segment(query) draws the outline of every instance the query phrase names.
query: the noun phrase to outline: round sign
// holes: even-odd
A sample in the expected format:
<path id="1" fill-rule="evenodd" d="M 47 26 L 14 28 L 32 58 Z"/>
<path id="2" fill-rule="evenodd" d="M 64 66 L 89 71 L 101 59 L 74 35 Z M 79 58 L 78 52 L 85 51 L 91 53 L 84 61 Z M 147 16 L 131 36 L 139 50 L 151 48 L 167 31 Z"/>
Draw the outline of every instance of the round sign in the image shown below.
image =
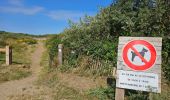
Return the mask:
<path id="1" fill-rule="evenodd" d="M 156 60 L 156 51 L 153 45 L 146 41 L 142 40 L 134 40 L 132 41 L 131 41 L 124 46 L 122 55 L 123 57 L 123 59 L 126 65 L 130 68 L 134 70 L 143 71 L 148 69 L 152 67 Z"/>

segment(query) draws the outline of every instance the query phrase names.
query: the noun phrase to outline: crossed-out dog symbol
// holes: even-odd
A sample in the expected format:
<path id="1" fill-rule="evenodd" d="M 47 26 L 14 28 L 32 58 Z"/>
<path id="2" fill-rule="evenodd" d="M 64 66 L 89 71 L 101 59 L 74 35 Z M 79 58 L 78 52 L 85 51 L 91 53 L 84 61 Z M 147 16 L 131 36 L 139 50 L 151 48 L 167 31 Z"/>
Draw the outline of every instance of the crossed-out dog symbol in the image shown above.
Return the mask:
<path id="1" fill-rule="evenodd" d="M 148 52 L 148 50 L 144 48 L 140 51 L 142 52 L 139 52 L 142 57 L 144 57 L 146 52 Z M 131 61 L 133 62 L 136 56 L 139 56 L 137 55 L 136 54 L 134 51 L 131 51 L 132 56 Z M 142 61 L 143 63 L 143 60 Z"/>

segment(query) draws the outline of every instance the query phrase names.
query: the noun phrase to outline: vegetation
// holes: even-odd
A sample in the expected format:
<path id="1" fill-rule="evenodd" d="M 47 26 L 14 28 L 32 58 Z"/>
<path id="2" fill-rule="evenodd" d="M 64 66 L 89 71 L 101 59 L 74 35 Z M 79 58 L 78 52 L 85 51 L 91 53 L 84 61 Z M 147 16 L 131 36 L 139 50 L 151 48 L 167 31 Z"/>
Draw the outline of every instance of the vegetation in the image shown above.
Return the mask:
<path id="1" fill-rule="evenodd" d="M 96 100 L 95 98 L 90 96 L 86 93 L 80 93 L 80 91 L 78 91 L 71 87 L 68 87 L 67 84 L 62 83 L 58 78 L 58 70 L 55 68 L 49 68 L 48 54 L 49 53 L 45 51 L 43 54 L 42 59 L 40 64 L 44 67 L 43 68 L 41 72 L 41 76 L 40 74 L 39 79 L 36 84 L 38 85 L 36 86 L 39 86 L 48 87 L 49 91 L 50 91 L 52 92 L 48 93 L 51 97 L 50 97 L 51 99 L 49 100 L 60 100 L 64 99 L 75 100 Z M 42 96 L 38 96 L 36 97 L 40 97 Z"/>
<path id="2" fill-rule="evenodd" d="M 32 73 L 29 71 L 29 68 L 24 68 L 27 66 L 19 65 L 21 66 L 16 65 L 6 66 L 3 65 L 3 67 L 1 64 L 0 69 L 0 83 L 12 80 L 17 80 L 28 76 Z"/>
<path id="3" fill-rule="evenodd" d="M 114 82 L 111 86 L 103 87 L 101 87 L 94 89 L 89 90 L 88 94 L 89 92 L 89 95 L 93 95 L 91 96 L 96 97 L 100 100 L 114 100 L 115 96 L 115 84 Z"/>
<path id="4" fill-rule="evenodd" d="M 95 17 L 86 16 L 77 23 L 71 22 L 70 20 L 70 27 L 64 30 L 62 33 L 55 36 L 48 40 L 46 44 L 48 48 L 49 56 L 50 60 L 52 60 L 52 66 L 57 66 L 56 58 L 57 52 L 57 45 L 61 43 L 64 45 L 64 52 L 63 50 L 64 57 L 64 61 L 62 66 L 57 67 L 59 71 L 66 72 L 72 72 L 87 76 L 111 76 L 113 67 L 116 67 L 117 58 L 117 54 L 118 38 L 120 36 L 156 37 L 163 37 L 162 60 L 162 68 L 163 74 L 166 80 L 170 81 L 170 33 L 169 34 L 170 28 L 170 16 L 169 18 L 170 10 L 170 5 L 167 0 L 156 0 L 156 4 L 153 6 L 148 6 L 149 0 L 145 0 L 141 1 L 139 6 L 135 7 L 133 5 L 134 0 L 118 0 L 117 2 L 110 5 L 109 7 L 103 8 L 100 11 Z M 107 98 L 106 93 L 104 93 L 108 90 L 104 88 L 98 89 L 90 93 L 95 95 L 100 98 Z M 128 98 L 132 100 L 140 99 L 143 100 L 149 97 L 141 92 L 136 94 L 132 94 Z M 157 95 L 153 97 L 161 99 L 165 98 L 161 95 Z"/>
<path id="5" fill-rule="evenodd" d="M 47 46 L 49 50 L 50 59 L 56 60 L 55 59 L 57 52 L 57 45 L 60 43 L 64 44 L 64 65 L 61 67 L 67 67 L 64 69 L 72 70 L 79 67 L 83 64 L 84 58 L 88 56 L 87 63 L 90 63 L 83 66 L 87 66 L 83 70 L 92 70 L 94 69 L 90 67 L 91 62 L 98 62 L 102 64 L 93 65 L 96 66 L 94 70 L 100 70 L 105 71 L 105 72 L 98 71 L 95 73 L 91 73 L 92 75 L 96 74 L 101 75 L 111 75 L 112 68 L 116 66 L 117 56 L 117 52 L 118 36 L 132 36 L 159 37 L 163 37 L 163 49 L 162 54 L 163 62 L 162 66 L 164 73 L 165 77 L 169 80 L 170 69 L 168 65 L 170 64 L 169 60 L 170 50 L 170 36 L 169 32 L 170 28 L 168 23 L 170 23 L 169 19 L 170 5 L 164 0 L 157 0 L 157 6 L 153 8 L 149 8 L 147 4 L 148 0 L 141 1 L 141 5 L 139 7 L 137 11 L 132 9 L 133 0 L 131 0 L 124 2 L 124 0 L 120 0 L 115 3 L 111 4 L 111 6 L 101 9 L 99 13 L 95 17 L 85 16 L 85 18 L 81 19 L 79 23 L 70 22 L 70 27 L 64 30 L 61 34 L 57 35 L 52 38 L 47 42 Z M 54 62 L 53 65 L 56 66 L 58 62 Z M 109 67 L 105 67 L 105 64 L 111 65 Z M 104 73 L 107 72 L 107 74 Z"/>
<path id="6" fill-rule="evenodd" d="M 5 48 L 6 45 L 12 46 L 13 52 L 12 56 L 13 58 L 13 64 L 9 66 L 6 66 L 5 63 L 5 53 L 1 52 L 0 55 L 0 83 L 3 82 L 13 80 L 15 80 L 29 76 L 31 73 L 29 68 L 30 66 L 30 55 L 33 50 L 34 50 L 35 46 L 34 44 L 38 43 L 37 42 L 31 35 L 23 34 L 12 33 L 1 31 L 0 34 L 0 48 Z"/>

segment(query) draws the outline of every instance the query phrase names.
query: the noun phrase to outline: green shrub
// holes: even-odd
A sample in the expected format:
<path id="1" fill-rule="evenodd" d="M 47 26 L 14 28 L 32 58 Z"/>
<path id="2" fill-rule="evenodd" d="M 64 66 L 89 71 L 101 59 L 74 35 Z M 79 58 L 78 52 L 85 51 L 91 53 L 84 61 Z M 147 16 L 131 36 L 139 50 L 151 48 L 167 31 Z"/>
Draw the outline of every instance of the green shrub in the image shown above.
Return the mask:
<path id="1" fill-rule="evenodd" d="M 163 41 L 162 56 L 163 60 L 162 58 L 162 67 L 164 74 L 164 75 L 166 78 L 167 79 L 170 81 L 170 65 L 169 67 L 170 63 L 170 38 L 164 38 Z"/>
<path id="2" fill-rule="evenodd" d="M 35 44 L 37 44 L 37 40 L 33 39 L 26 39 L 25 42 L 26 43 L 30 45 Z"/>
<path id="3" fill-rule="evenodd" d="M 167 92 L 163 92 L 160 94 L 156 94 L 156 93 L 151 95 L 151 99 L 154 100 L 169 100 L 170 96 L 170 92 L 168 90 Z"/>
<path id="4" fill-rule="evenodd" d="M 109 87 L 106 88 L 100 87 L 99 88 L 93 89 L 88 92 L 89 95 L 96 97 L 100 100 L 114 100 L 115 96 L 115 88 Z"/>
<path id="5" fill-rule="evenodd" d="M 135 91 L 131 90 L 131 93 L 129 90 L 128 93 L 129 96 L 127 97 L 128 99 L 129 100 L 149 100 L 149 96 L 147 92 Z M 132 91 L 133 91 L 134 92 L 132 92 Z"/>
<path id="6" fill-rule="evenodd" d="M 69 66 L 78 66 L 79 59 L 78 59 L 81 55 L 93 57 L 91 58 L 95 60 L 100 59 L 101 63 L 102 62 L 110 61 L 111 66 L 115 67 L 117 59 L 118 37 L 121 36 L 127 36 L 148 37 L 163 37 L 162 62 L 162 66 L 165 77 L 170 80 L 169 76 L 170 69 L 169 64 L 170 64 L 169 60 L 170 52 L 169 54 L 170 48 L 170 39 L 169 41 L 170 36 L 169 32 L 170 30 L 170 26 L 169 12 L 170 6 L 163 0 L 158 0 L 157 5 L 154 9 L 150 9 L 147 5 L 148 0 L 141 1 L 141 5 L 138 11 L 132 10 L 132 6 L 133 0 L 126 1 L 125 3 L 124 0 L 120 0 L 113 4 L 105 8 L 102 8 L 98 14 L 94 17 L 86 16 L 77 23 L 70 22 L 70 27 L 66 29 L 61 33 L 50 39 L 48 43 L 49 52 L 51 60 L 55 60 L 57 53 L 57 45 L 61 42 L 64 46 L 64 63 Z M 76 52 L 77 58 L 73 59 L 71 58 L 70 53 L 72 50 Z M 110 69 L 106 69 L 108 68 L 104 66 L 104 70 L 108 70 L 106 72 L 110 73 Z M 100 71 L 94 71 L 95 74 L 99 74 Z"/>

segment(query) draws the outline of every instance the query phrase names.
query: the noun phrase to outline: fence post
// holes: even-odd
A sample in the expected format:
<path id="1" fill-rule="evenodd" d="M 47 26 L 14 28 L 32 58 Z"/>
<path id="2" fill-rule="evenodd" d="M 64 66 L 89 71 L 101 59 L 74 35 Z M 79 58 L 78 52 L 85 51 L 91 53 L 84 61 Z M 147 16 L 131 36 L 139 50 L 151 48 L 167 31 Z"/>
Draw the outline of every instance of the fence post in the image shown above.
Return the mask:
<path id="1" fill-rule="evenodd" d="M 8 65 L 12 64 L 12 48 L 10 46 L 6 46 L 6 65 Z"/>
<path id="2" fill-rule="evenodd" d="M 60 44 L 58 46 L 58 64 L 59 66 L 62 65 L 62 55 L 63 57 L 62 52 L 63 46 L 64 45 Z"/>
<path id="3" fill-rule="evenodd" d="M 124 100 L 125 99 L 124 94 L 125 96 L 125 89 L 117 88 L 116 86 L 115 96 L 115 100 Z M 117 81 L 117 75 L 116 70 L 117 70 L 114 66 L 113 71 L 113 76 Z"/>
<path id="4" fill-rule="evenodd" d="M 125 90 L 126 89 L 117 88 L 116 86 L 116 90 L 115 93 L 116 91 L 115 96 L 115 100 L 124 100 Z"/>

